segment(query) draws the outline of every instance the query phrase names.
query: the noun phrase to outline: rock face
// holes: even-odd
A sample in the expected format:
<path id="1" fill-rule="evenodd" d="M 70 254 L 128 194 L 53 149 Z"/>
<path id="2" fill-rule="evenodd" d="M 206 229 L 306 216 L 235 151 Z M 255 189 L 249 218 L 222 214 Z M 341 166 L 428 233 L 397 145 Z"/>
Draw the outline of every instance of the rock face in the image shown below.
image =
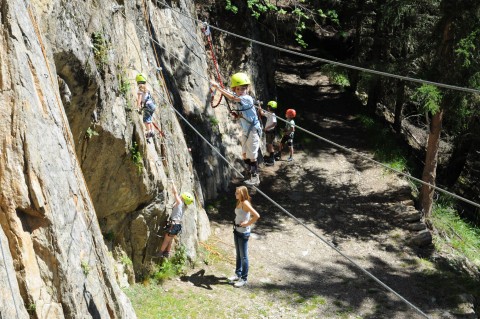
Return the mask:
<path id="1" fill-rule="evenodd" d="M 133 309 L 117 284 L 117 279 L 125 284 L 125 275 L 116 273 L 112 256 L 127 255 L 132 261 L 137 277 L 142 275 L 160 245 L 160 228 L 170 213 L 173 200 L 168 181 L 172 180 L 180 191 L 190 190 L 197 199 L 184 216 L 184 228 L 176 243 L 184 245 L 189 256 L 193 259 L 199 241 L 207 239 L 210 232 L 208 218 L 203 207 L 204 201 L 215 197 L 227 187 L 231 169 L 207 143 L 211 144 L 237 168 L 240 150 L 237 142 L 238 126 L 230 121 L 225 106 L 212 110 L 209 105 L 207 59 L 199 26 L 184 16 L 193 11 L 193 3 L 188 1 L 175 3 L 177 12 L 148 1 L 125 2 L 91 1 L 39 1 L 0 0 L 0 159 L 0 234 L 2 253 L 0 257 L 0 318 L 136 318 Z M 134 79 L 138 71 L 144 74 L 157 105 L 154 120 L 165 135 L 147 144 L 141 116 L 136 111 L 136 85 Z M 255 65 L 246 70 L 252 73 Z"/>

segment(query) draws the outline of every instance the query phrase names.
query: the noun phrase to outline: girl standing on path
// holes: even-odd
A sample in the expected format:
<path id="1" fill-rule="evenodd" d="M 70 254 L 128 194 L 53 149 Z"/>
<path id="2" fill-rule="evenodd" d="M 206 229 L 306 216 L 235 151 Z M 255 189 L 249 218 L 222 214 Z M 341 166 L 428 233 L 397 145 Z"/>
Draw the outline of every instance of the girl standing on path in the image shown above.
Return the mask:
<path id="1" fill-rule="evenodd" d="M 235 282 L 233 286 L 238 288 L 246 285 L 247 281 L 249 267 L 248 254 L 248 242 L 251 230 L 251 225 L 255 223 L 260 217 L 259 213 L 252 207 L 251 199 L 248 193 L 248 189 L 244 186 L 240 186 L 236 188 L 235 195 L 237 202 L 235 210 L 234 233 L 234 239 L 236 251 L 236 264 L 235 275 L 229 278 L 229 282 Z"/>

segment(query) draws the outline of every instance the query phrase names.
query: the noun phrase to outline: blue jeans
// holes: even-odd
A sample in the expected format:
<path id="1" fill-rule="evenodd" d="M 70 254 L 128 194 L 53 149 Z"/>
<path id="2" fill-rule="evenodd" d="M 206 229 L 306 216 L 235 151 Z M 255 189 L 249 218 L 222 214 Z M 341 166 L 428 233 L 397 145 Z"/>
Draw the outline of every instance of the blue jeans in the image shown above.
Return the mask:
<path id="1" fill-rule="evenodd" d="M 250 236 L 250 233 L 240 233 L 234 230 L 234 238 L 236 253 L 236 268 L 235 272 L 237 276 L 247 281 L 249 267 L 248 256 L 248 240 Z"/>

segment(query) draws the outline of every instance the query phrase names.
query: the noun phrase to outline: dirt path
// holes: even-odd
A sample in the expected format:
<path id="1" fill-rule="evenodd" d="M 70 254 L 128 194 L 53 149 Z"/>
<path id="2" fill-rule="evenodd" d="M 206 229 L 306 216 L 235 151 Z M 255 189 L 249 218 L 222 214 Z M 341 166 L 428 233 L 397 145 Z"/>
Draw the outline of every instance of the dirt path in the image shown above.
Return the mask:
<path id="1" fill-rule="evenodd" d="M 260 194 L 252 193 L 253 204 L 261 215 L 249 241 L 250 271 L 248 287 L 235 289 L 224 280 L 234 272 L 234 252 L 231 223 L 235 203 L 234 190 L 241 181 L 233 182 L 229 191 L 209 213 L 212 224 L 212 237 L 205 247 L 203 259 L 180 280 L 164 283 L 166 292 L 180 298 L 187 293 L 197 294 L 204 306 L 197 305 L 199 317 L 212 318 L 423 318 L 419 314 L 393 294 L 388 292 L 319 238 L 325 240 L 433 318 L 454 318 L 443 306 L 443 301 L 429 287 L 432 276 L 432 266 L 418 257 L 416 252 L 406 243 L 411 234 L 397 210 L 399 204 L 410 199 L 408 183 L 370 162 L 321 141 L 310 142 L 309 146 L 297 151 L 292 162 L 280 161 L 273 167 L 262 167 L 261 190 L 299 220 L 293 219 Z M 319 74 L 310 74 L 311 65 L 298 65 L 296 74 L 278 74 L 277 81 L 284 90 L 279 99 L 284 109 L 293 107 L 300 111 L 296 123 L 352 150 L 370 156 L 367 149 L 363 148 L 362 132 L 351 116 L 351 109 L 360 106 L 337 91 Z M 303 133 L 297 132 L 296 141 L 308 141 Z"/>

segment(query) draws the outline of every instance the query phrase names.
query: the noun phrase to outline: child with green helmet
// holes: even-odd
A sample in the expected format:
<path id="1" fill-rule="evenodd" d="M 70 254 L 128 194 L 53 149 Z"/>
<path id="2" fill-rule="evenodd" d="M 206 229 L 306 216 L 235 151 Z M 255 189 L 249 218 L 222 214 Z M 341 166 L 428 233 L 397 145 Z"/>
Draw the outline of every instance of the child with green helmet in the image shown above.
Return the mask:
<path id="1" fill-rule="evenodd" d="M 260 108 L 260 114 L 266 118 L 266 121 L 264 129 L 266 141 L 266 146 L 268 154 L 264 159 L 267 166 L 274 166 L 274 148 L 273 144 L 275 140 L 275 134 L 277 122 L 276 116 L 274 112 L 277 108 L 277 102 L 272 100 L 267 103 L 267 112 Z"/>
<path id="2" fill-rule="evenodd" d="M 137 101 L 136 106 L 140 113 L 143 109 L 143 121 L 145 125 L 146 131 L 146 135 L 147 143 L 150 143 L 149 137 L 154 137 L 153 116 L 156 106 L 153 100 L 153 98 L 149 90 L 147 89 L 145 77 L 140 73 L 136 77 L 136 81 L 138 86 Z"/>
<path id="3" fill-rule="evenodd" d="M 261 129 L 260 122 L 258 118 L 253 99 L 248 93 L 249 86 L 251 83 L 248 74 L 241 72 L 231 75 L 231 84 L 230 86 L 233 92 L 227 90 L 221 87 L 215 81 L 211 81 L 212 87 L 216 88 L 229 100 L 236 102 L 236 109 L 233 109 L 234 114 L 238 116 L 242 129 L 242 135 L 241 139 L 242 147 L 242 157 L 245 163 L 249 168 L 251 177 L 244 182 L 248 185 L 257 185 L 260 183 L 259 176 L 257 158 L 259 152 Z"/>
<path id="4" fill-rule="evenodd" d="M 179 194 L 172 180 L 172 192 L 175 199 L 175 203 L 170 217 L 167 223 L 167 232 L 164 239 L 157 257 L 169 258 L 170 254 L 171 248 L 174 238 L 181 232 L 182 228 L 182 219 L 186 209 L 188 205 L 192 204 L 194 202 L 194 198 L 192 194 L 188 192 L 183 192 Z"/>

